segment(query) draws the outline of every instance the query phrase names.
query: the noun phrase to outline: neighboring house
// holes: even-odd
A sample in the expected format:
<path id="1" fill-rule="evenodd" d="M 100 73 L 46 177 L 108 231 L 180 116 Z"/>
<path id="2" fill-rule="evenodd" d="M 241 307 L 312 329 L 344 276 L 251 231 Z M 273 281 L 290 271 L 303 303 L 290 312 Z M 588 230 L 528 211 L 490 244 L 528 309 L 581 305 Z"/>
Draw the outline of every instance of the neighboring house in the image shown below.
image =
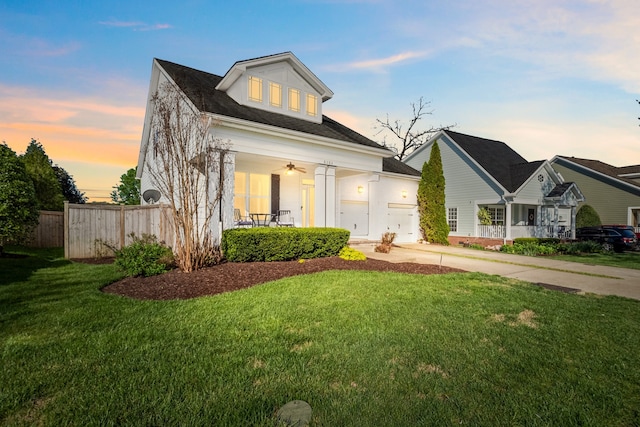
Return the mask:
<path id="1" fill-rule="evenodd" d="M 504 143 L 446 130 L 438 133 L 426 143 L 407 157 L 405 163 L 419 170 L 428 161 L 433 143 L 437 141 L 440 149 L 445 180 L 445 201 L 450 229 L 449 241 L 453 244 L 468 240 L 486 239 L 508 241 L 521 237 L 575 237 L 575 222 L 576 206 L 585 199 L 575 183 L 564 181 L 546 160 L 529 162 Z M 491 225 L 481 225 L 477 213 L 484 208 L 490 213 Z"/>
<path id="2" fill-rule="evenodd" d="M 554 169 L 566 179 L 576 182 L 585 196 L 586 202 L 597 211 L 603 224 L 617 224 L 632 225 L 640 232 L 640 165 L 616 167 L 600 161 L 563 156 L 556 156 L 550 161 Z"/>
<path id="3" fill-rule="evenodd" d="M 233 227 L 234 209 L 239 209 L 242 216 L 261 213 L 269 219 L 280 210 L 290 210 L 296 227 L 341 227 L 350 230 L 352 238 L 379 239 L 384 232 L 390 230 L 398 233 L 398 241 L 417 241 L 416 195 L 420 172 L 392 158 L 393 152 L 322 114 L 323 102 L 330 100 L 334 93 L 290 52 L 236 62 L 224 75 L 215 75 L 159 59 L 153 61 L 148 103 L 137 170 L 141 183 L 141 193 L 154 188 L 147 168 L 154 168 L 150 122 L 150 100 L 164 82 L 169 82 L 186 94 L 193 109 L 205 114 L 215 124 L 209 129 L 213 137 L 230 142 L 230 153 L 225 155 L 225 173 L 233 179 L 223 185 L 221 221 L 222 228 Z M 217 223 L 213 235 L 219 232 Z"/>

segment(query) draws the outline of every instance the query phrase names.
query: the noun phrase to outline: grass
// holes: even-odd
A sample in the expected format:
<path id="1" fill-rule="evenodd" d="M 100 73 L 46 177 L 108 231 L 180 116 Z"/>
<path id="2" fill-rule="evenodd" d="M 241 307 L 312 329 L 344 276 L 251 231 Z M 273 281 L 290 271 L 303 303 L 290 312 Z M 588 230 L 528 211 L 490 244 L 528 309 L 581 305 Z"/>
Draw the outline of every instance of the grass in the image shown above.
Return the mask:
<path id="1" fill-rule="evenodd" d="M 550 256 L 549 258 L 564 261 L 574 262 L 592 265 L 599 265 L 617 267 L 635 269 L 640 269 L 640 252 L 634 251 L 635 252 L 613 253 L 598 253 L 575 255 L 566 255 Z"/>
<path id="2" fill-rule="evenodd" d="M 428 276 L 370 272 L 328 272 L 285 279 L 241 291 L 185 301 L 152 302 L 138 301 L 101 293 L 98 288 L 121 277 L 112 265 L 84 265 L 61 260 L 57 252 L 36 252 L 29 259 L 0 259 L 0 425 L 274 425 L 273 413 L 291 399 L 307 400 L 313 409 L 312 426 L 487 425 L 639 425 L 640 412 L 640 302 L 617 297 L 583 296 L 559 293 L 504 278 L 474 273 Z"/>

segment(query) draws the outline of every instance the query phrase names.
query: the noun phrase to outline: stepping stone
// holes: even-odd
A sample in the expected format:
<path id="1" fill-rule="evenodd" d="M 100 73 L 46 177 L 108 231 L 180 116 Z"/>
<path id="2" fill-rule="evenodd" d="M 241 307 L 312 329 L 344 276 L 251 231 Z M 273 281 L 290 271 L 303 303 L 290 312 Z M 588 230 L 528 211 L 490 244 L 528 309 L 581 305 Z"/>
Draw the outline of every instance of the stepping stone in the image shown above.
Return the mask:
<path id="1" fill-rule="evenodd" d="M 282 422 L 291 427 L 302 427 L 307 426 L 310 421 L 312 413 L 312 408 L 307 402 L 299 400 L 296 400 L 289 402 L 277 411 L 276 416 L 278 421 Z"/>

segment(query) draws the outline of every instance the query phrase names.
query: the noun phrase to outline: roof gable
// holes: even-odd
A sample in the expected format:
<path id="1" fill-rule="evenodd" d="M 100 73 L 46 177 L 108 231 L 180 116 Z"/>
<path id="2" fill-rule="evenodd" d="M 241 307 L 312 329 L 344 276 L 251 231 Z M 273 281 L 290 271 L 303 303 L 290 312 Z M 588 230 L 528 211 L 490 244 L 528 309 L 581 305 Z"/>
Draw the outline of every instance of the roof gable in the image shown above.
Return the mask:
<path id="1" fill-rule="evenodd" d="M 356 145 L 380 150 L 381 154 L 385 152 L 392 154 L 388 149 L 328 117 L 323 115 L 321 123 L 316 123 L 305 120 L 239 104 L 224 92 L 216 89 L 224 77 L 156 58 L 157 63 L 187 96 L 197 109 L 203 112 L 281 128 Z"/>
<path id="2" fill-rule="evenodd" d="M 509 192 L 515 192 L 534 172 L 538 170 L 545 161 L 528 162 L 520 155 L 503 142 L 499 141 L 482 138 L 447 130 L 442 132 L 447 135 L 493 178 L 504 188 Z"/>
<path id="3" fill-rule="evenodd" d="M 251 69 L 281 62 L 285 62 L 291 66 L 305 81 L 319 93 L 323 102 L 333 97 L 333 92 L 313 73 L 291 52 L 285 52 L 278 54 L 270 55 L 236 62 L 215 87 L 218 90 L 225 91 L 231 87 L 235 81 L 243 75 L 246 71 Z"/>

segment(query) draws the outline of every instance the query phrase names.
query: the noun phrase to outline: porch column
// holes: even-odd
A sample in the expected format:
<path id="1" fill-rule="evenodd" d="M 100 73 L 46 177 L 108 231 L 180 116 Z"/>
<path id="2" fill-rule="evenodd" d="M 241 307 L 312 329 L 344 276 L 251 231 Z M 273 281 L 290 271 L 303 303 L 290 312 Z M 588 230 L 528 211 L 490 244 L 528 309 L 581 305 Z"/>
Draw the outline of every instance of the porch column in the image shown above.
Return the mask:
<path id="1" fill-rule="evenodd" d="M 505 211 L 505 241 L 508 240 L 512 240 L 511 236 L 512 210 L 512 203 L 510 202 L 506 202 Z"/>
<path id="2" fill-rule="evenodd" d="M 326 170 L 326 166 L 318 166 L 315 170 L 315 196 L 314 203 L 315 225 L 317 227 L 326 227 Z M 335 191 L 335 185 L 334 187 L 334 193 Z"/>
<path id="3" fill-rule="evenodd" d="M 336 171 L 335 167 L 326 167 L 325 194 L 325 210 L 326 214 L 325 219 L 325 223 L 326 227 L 336 227 Z"/>
<path id="4" fill-rule="evenodd" d="M 222 229 L 234 228 L 234 189 L 235 181 L 234 177 L 235 169 L 235 152 L 222 152 L 223 156 L 220 167 L 221 167 L 221 182 L 222 188 L 220 205 L 221 203 L 221 215 Z"/>
<path id="5" fill-rule="evenodd" d="M 552 237 L 557 238 L 558 236 L 558 231 L 559 211 L 559 207 L 557 203 L 555 203 L 554 206 L 554 213 Z"/>
<path id="6" fill-rule="evenodd" d="M 571 209 L 571 239 L 574 240 L 576 239 L 576 213 L 577 211 L 576 206 L 572 206 Z"/>

